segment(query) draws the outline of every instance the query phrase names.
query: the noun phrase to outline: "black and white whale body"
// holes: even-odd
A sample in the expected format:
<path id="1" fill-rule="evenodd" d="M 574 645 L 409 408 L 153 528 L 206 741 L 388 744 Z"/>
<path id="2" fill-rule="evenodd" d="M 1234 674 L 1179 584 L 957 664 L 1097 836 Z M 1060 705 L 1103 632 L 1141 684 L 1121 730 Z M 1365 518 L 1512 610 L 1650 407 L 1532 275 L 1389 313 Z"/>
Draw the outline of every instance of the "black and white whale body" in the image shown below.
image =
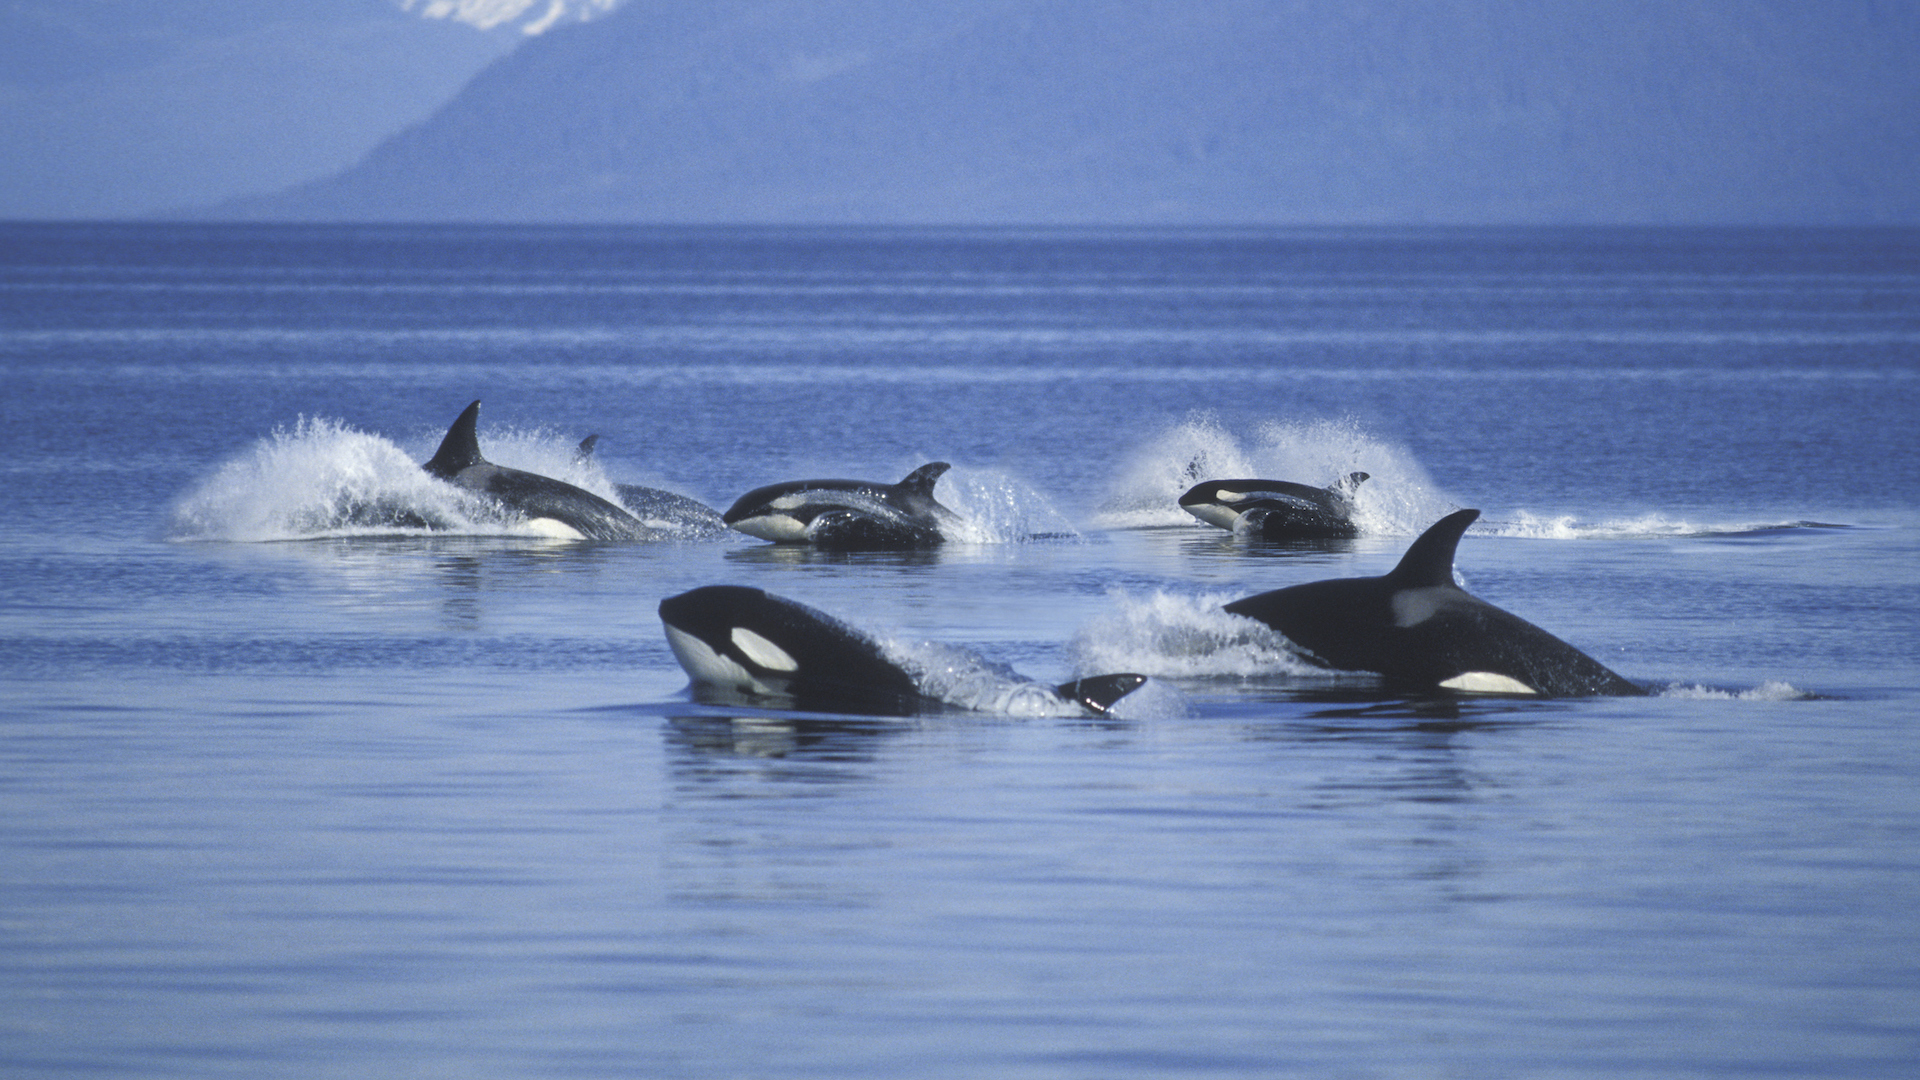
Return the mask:
<path id="1" fill-rule="evenodd" d="M 613 486 L 619 504 L 648 526 L 688 537 L 714 537 L 726 534 L 728 530 L 720 512 L 692 498 L 661 489 L 615 482 Z M 591 460 L 599 438 L 596 433 L 583 439 L 576 451 L 576 461 L 583 464 Z"/>
<path id="2" fill-rule="evenodd" d="M 778 543 L 811 543 L 819 547 L 848 550 L 938 547 L 946 538 L 943 526 L 960 524 L 960 518 L 933 498 L 936 481 L 951 468 L 947 462 L 931 462 L 915 470 L 897 484 L 837 479 L 791 481 L 759 487 L 740 497 L 723 516 L 725 523 L 744 533 Z"/>
<path id="3" fill-rule="evenodd" d="M 1360 534 L 1352 519 L 1355 508 L 1351 496 L 1370 474 L 1355 471 L 1330 489 L 1285 481 L 1258 479 L 1209 480 L 1195 485 L 1180 497 L 1179 505 L 1199 520 L 1246 537 L 1271 540 L 1352 538 Z"/>
<path id="4" fill-rule="evenodd" d="M 554 478 L 496 465 L 483 459 L 477 440 L 477 419 L 481 402 L 473 401 L 452 424 L 434 456 L 422 466 L 428 473 L 475 493 L 485 495 L 507 509 L 526 518 L 530 524 L 564 538 L 598 540 L 657 540 L 658 535 L 626 510 L 590 492 Z"/>
<path id="5" fill-rule="evenodd" d="M 702 587 L 662 600 L 658 609 L 670 647 L 698 689 L 743 697 L 784 699 L 805 710 L 911 715 L 941 704 L 973 707 L 930 694 L 926 685 L 865 634 L 815 609 L 753 587 L 719 585 Z M 1051 687 L 1009 675 L 1005 679 L 1011 692 L 1039 692 L 1058 707 L 1076 706 L 1095 715 L 1106 715 L 1116 703 L 1148 680 L 1139 674 L 1102 675 Z"/>
<path id="6" fill-rule="evenodd" d="M 1392 685 L 1491 693 L 1533 694 L 1556 697 L 1644 694 L 1644 690 L 1548 632 L 1465 592 L 1455 584 L 1452 571 L 1457 543 L 1480 512 L 1468 508 L 1441 519 L 1413 543 L 1393 571 L 1380 577 L 1318 581 L 1252 596 L 1227 604 L 1224 610 L 1268 624 L 1328 667 L 1379 673 Z"/>

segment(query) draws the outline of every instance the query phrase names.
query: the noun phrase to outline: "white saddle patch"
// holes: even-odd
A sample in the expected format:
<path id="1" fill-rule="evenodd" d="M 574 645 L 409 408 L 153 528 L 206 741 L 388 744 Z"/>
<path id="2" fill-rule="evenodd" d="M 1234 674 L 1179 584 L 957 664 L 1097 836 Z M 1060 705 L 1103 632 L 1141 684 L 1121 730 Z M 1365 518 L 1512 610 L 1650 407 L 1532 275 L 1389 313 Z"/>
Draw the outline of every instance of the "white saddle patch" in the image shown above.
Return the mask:
<path id="1" fill-rule="evenodd" d="M 1446 590 L 1434 588 L 1411 588 L 1397 591 L 1392 594 L 1390 600 L 1395 626 L 1403 629 L 1420 624 L 1431 618 L 1440 611 L 1445 601 L 1452 597 Z"/>
<path id="2" fill-rule="evenodd" d="M 1474 671 L 1464 673 L 1439 683 L 1441 687 L 1464 692 L 1502 694 L 1537 695 L 1538 691 L 1524 683 L 1505 675 L 1489 672 Z"/>

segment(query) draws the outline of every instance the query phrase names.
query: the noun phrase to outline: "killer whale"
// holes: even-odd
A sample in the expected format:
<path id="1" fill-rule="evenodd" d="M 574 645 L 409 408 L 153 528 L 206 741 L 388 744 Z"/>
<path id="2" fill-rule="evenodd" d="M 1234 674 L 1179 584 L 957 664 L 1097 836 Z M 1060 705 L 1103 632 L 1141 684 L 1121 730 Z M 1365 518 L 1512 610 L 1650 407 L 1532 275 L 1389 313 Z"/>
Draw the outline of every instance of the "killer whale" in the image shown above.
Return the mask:
<path id="1" fill-rule="evenodd" d="M 1178 499 L 1180 506 L 1199 520 L 1245 537 L 1271 540 L 1352 538 L 1360 534 L 1352 519 L 1355 508 L 1351 496 L 1370 475 L 1364 472 L 1353 472 L 1329 489 L 1285 481 L 1258 479 L 1207 480 L 1193 486 Z"/>
<path id="2" fill-rule="evenodd" d="M 837 479 L 789 481 L 759 487 L 741 496 L 722 516 L 726 524 L 746 534 L 779 543 L 811 543 L 820 547 L 843 549 L 927 548 L 945 542 L 944 526 L 960 523 L 959 517 L 932 497 L 936 481 L 952 467 L 947 462 L 931 462 L 913 471 L 897 484 Z"/>
<path id="3" fill-rule="evenodd" d="M 754 699 L 789 701 L 802 710 L 910 715 L 954 703 L 929 693 L 930 685 L 887 654 L 874 639 L 824 612 L 756 588 L 712 584 L 661 600 L 658 611 L 671 649 L 699 692 Z M 1043 693 L 1053 704 L 1105 716 L 1117 702 L 1146 682 L 1146 676 L 1128 673 L 1096 676 L 1051 687 L 1005 673 L 1010 693 Z"/>
<path id="4" fill-rule="evenodd" d="M 1644 690 L 1548 632 L 1457 587 L 1451 573 L 1458 541 L 1480 511 L 1466 508 L 1440 520 L 1414 541 L 1394 570 L 1381 577 L 1323 580 L 1255 595 L 1225 605 L 1225 611 L 1264 622 L 1330 668 L 1377 672 L 1391 685 L 1559 697 L 1645 694 Z"/>
<path id="5" fill-rule="evenodd" d="M 690 536 L 713 537 L 727 534 L 727 527 L 720 512 L 692 498 L 661 489 L 615 482 L 613 486 L 619 504 L 648 526 Z M 591 434 L 581 441 L 575 452 L 575 463 L 584 464 L 591 461 L 599 438 L 598 434 Z"/>
<path id="6" fill-rule="evenodd" d="M 434 456 L 422 466 L 430 474 L 485 497 L 524 517 L 531 523 L 570 539 L 609 540 L 657 539 L 657 534 L 624 509 L 596 495 L 558 479 L 493 464 L 482 457 L 477 440 L 477 419 L 482 402 L 475 400 L 453 421 Z"/>

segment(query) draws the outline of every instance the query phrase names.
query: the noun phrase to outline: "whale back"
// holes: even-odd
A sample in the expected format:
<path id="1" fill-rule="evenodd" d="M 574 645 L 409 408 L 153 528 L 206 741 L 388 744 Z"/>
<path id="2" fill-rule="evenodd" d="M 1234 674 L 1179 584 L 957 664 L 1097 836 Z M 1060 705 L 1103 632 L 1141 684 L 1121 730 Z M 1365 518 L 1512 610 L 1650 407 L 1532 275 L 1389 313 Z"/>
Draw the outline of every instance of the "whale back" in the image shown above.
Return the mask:
<path id="1" fill-rule="evenodd" d="M 1328 668 L 1377 672 L 1390 683 L 1480 692 L 1539 694 L 1544 696 L 1637 695 L 1645 691 L 1566 642 L 1520 617 L 1470 595 L 1455 584 L 1452 572 L 1457 544 L 1481 512 L 1467 508 L 1439 520 L 1413 543 L 1393 570 L 1380 577 L 1312 581 L 1225 604 L 1224 610 L 1264 622 Z"/>

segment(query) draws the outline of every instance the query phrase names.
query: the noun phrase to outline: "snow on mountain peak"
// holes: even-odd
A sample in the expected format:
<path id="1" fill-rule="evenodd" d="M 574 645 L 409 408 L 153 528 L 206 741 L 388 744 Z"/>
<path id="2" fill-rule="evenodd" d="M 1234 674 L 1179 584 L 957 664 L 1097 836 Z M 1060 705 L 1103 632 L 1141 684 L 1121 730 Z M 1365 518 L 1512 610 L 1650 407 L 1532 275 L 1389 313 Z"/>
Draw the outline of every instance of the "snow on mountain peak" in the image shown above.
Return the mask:
<path id="1" fill-rule="evenodd" d="M 503 25 L 512 25 L 528 36 L 536 36 L 562 22 L 589 20 L 612 10 L 621 0 L 397 0 L 404 11 L 416 11 L 425 18 L 444 19 L 467 23 L 481 30 L 490 30 Z"/>

